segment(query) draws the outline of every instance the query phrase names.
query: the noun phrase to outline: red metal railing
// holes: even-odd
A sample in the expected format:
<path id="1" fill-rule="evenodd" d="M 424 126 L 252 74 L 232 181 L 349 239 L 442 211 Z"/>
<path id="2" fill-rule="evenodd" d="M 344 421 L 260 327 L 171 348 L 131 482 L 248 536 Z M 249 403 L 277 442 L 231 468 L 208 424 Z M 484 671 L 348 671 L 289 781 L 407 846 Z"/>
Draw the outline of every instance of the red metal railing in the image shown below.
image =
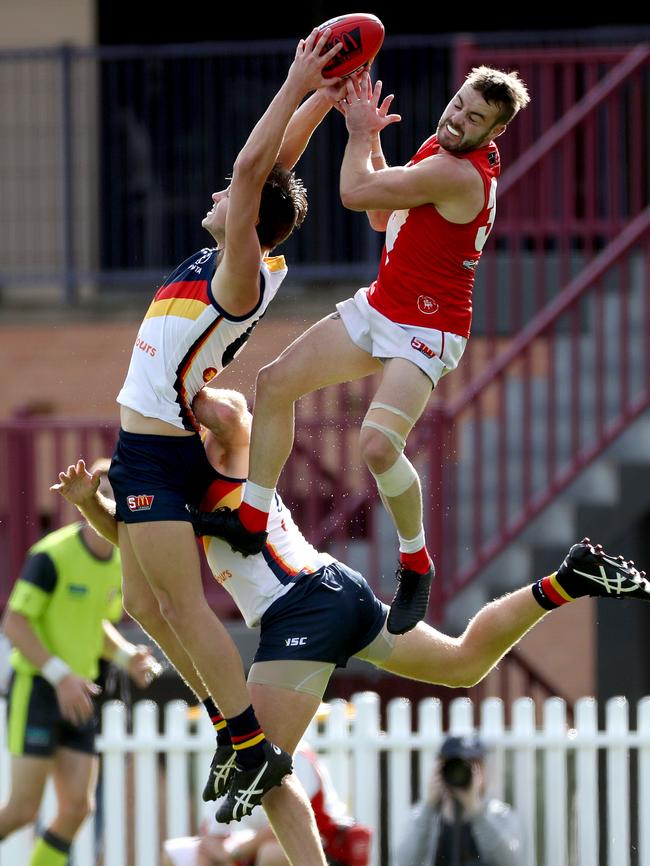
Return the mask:
<path id="1" fill-rule="evenodd" d="M 646 209 L 562 291 L 459 396 L 433 409 L 430 428 L 437 432 L 431 447 L 432 499 L 443 507 L 432 509 L 428 536 L 439 557 L 441 575 L 436 585 L 438 611 L 492 559 L 637 417 L 650 406 L 650 345 L 647 336 L 650 325 L 650 207 Z"/>

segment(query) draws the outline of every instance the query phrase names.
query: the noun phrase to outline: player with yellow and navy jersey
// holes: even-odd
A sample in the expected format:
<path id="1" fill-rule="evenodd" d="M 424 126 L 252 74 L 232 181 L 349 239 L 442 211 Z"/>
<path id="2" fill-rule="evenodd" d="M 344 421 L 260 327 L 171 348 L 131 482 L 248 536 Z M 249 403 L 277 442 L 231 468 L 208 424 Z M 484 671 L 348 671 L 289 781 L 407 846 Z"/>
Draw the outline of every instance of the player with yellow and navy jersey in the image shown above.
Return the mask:
<path id="1" fill-rule="evenodd" d="M 284 806 L 273 811 L 272 824 L 291 857 L 305 866 L 323 866 L 324 860 L 313 818 L 292 785 L 277 787 L 292 768 L 289 755 L 269 743 L 250 703 L 241 660 L 234 643 L 204 598 L 198 554 L 185 503 L 197 505 L 214 477 L 192 417 L 191 400 L 238 352 L 275 294 L 286 272 L 284 260 L 269 255 L 303 221 L 307 206 L 305 190 L 290 170 L 306 147 L 311 134 L 341 94 L 338 80 L 324 79 L 322 69 L 340 49 L 338 45 L 323 53 L 329 32 L 314 30 L 306 40 L 301 40 L 286 79 L 236 158 L 229 187 L 212 195 L 213 206 L 201 222 L 216 242 L 216 249 L 203 250 L 182 265 L 155 296 L 139 332 L 125 386 L 119 394 L 121 431 L 109 475 L 115 492 L 119 542 L 123 562 L 126 610 L 151 634 L 204 705 L 221 734 L 226 723 L 237 753 L 238 784 L 245 792 L 246 809 L 252 809 L 266 792 Z M 298 824 L 305 829 L 299 840 L 292 829 Z M 318 91 L 300 105 L 310 90 Z"/>
<path id="2" fill-rule="evenodd" d="M 191 403 L 197 392 L 223 370 L 240 352 L 276 294 L 287 272 L 284 256 L 266 256 L 261 260 L 259 299 L 248 314 L 233 316 L 220 305 L 213 292 L 211 284 L 218 264 L 219 249 L 205 247 L 183 262 L 163 284 L 156 294 L 141 324 L 134 346 L 126 380 L 117 398 L 117 402 L 149 418 L 157 418 L 182 429 L 192 431 L 197 429 L 191 410 Z"/>

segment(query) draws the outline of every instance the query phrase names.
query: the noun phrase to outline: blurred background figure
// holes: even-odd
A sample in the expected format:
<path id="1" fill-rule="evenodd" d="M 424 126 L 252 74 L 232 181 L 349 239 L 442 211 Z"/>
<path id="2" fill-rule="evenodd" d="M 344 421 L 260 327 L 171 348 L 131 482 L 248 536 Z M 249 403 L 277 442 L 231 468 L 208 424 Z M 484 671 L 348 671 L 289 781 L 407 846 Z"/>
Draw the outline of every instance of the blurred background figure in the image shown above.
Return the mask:
<path id="1" fill-rule="evenodd" d="M 479 738 L 450 736 L 442 744 L 437 762 L 429 781 L 426 800 L 419 803 L 413 809 L 397 851 L 396 866 L 523 866 L 522 841 L 518 818 L 508 804 L 486 796 L 485 749 Z"/>
<path id="2" fill-rule="evenodd" d="M 98 676 L 101 657 L 124 669 L 141 689 L 147 686 L 161 669 L 147 647 L 130 644 L 111 623 L 122 619 L 120 552 L 85 523 L 73 523 L 45 536 L 30 549 L 22 571 L 11 593 L 3 622 L 4 634 L 13 647 L 10 660 L 13 671 L 9 691 L 9 749 L 11 753 L 11 790 L 8 801 L 0 809 L 0 840 L 36 819 L 48 776 L 52 776 L 56 788 L 57 815 L 33 847 L 28 866 L 65 866 L 73 839 L 87 815 L 93 811 L 98 771 L 95 737 L 98 723 L 95 700 L 101 691 L 95 682 Z M 100 488 L 105 497 L 113 497 L 106 477 L 110 461 L 102 460 L 93 464 L 92 472 L 101 472 Z"/>
<path id="3" fill-rule="evenodd" d="M 210 812 L 202 822 L 198 836 L 170 839 L 164 843 L 163 866 L 278 866 L 289 866 L 289 862 L 274 834 L 262 809 L 256 809 L 232 829 L 216 822 L 212 815 L 214 803 L 207 803 Z M 368 866 L 372 831 L 367 827 L 357 824 L 347 813 L 346 806 L 336 793 L 328 771 L 304 739 L 294 753 L 294 771 L 312 806 L 328 863 L 332 866 Z"/>

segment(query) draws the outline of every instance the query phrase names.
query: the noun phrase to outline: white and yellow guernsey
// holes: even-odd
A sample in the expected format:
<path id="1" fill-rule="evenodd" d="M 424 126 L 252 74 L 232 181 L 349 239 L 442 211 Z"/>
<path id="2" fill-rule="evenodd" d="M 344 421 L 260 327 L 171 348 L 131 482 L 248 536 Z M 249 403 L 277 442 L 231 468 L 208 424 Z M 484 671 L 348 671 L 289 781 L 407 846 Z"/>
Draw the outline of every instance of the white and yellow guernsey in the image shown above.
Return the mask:
<path id="1" fill-rule="evenodd" d="M 117 398 L 117 402 L 147 417 L 160 419 L 181 429 L 198 432 L 199 426 L 192 413 L 191 406 L 194 396 L 229 363 L 241 350 L 277 292 L 287 272 L 284 256 L 262 258 L 260 269 L 260 298 L 254 309 L 244 316 L 233 316 L 222 309 L 213 296 L 211 284 L 217 264 L 219 249 L 204 248 L 183 262 L 158 290 L 139 329 L 125 382 Z"/>

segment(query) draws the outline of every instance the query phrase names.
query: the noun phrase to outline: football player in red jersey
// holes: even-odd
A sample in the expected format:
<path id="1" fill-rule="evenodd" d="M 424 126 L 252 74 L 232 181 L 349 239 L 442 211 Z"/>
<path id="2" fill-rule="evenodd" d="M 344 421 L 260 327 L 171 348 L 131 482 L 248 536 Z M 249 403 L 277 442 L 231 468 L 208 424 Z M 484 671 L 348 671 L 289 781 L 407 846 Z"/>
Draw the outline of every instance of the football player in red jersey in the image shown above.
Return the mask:
<path id="1" fill-rule="evenodd" d="M 318 322 L 258 374 L 249 479 L 239 511 L 224 511 L 217 532 L 237 550 L 252 553 L 251 534 L 264 531 L 277 480 L 293 444 L 293 403 L 301 396 L 329 385 L 381 372 L 381 382 L 361 427 L 360 442 L 362 455 L 377 484 L 382 499 L 394 521 L 399 537 L 398 585 L 387 626 L 394 635 L 409 631 L 425 616 L 434 569 L 425 544 L 420 483 L 416 471 L 403 453 L 407 436 L 422 413 L 438 380 L 459 364 L 470 330 L 474 273 L 495 217 L 499 155 L 494 139 L 503 134 L 515 114 L 529 102 L 528 92 L 517 74 L 481 67 L 473 70 L 445 108 L 435 132 L 405 167 L 388 167 L 381 150 L 380 132 L 401 117 L 388 113 L 393 96 L 381 100 L 381 81 L 373 87 L 369 75 L 347 84 L 347 97 L 341 103 L 349 135 L 340 175 L 341 201 L 349 209 L 367 212 L 373 229 L 387 232 L 377 280 L 337 306 L 337 312 Z"/>

